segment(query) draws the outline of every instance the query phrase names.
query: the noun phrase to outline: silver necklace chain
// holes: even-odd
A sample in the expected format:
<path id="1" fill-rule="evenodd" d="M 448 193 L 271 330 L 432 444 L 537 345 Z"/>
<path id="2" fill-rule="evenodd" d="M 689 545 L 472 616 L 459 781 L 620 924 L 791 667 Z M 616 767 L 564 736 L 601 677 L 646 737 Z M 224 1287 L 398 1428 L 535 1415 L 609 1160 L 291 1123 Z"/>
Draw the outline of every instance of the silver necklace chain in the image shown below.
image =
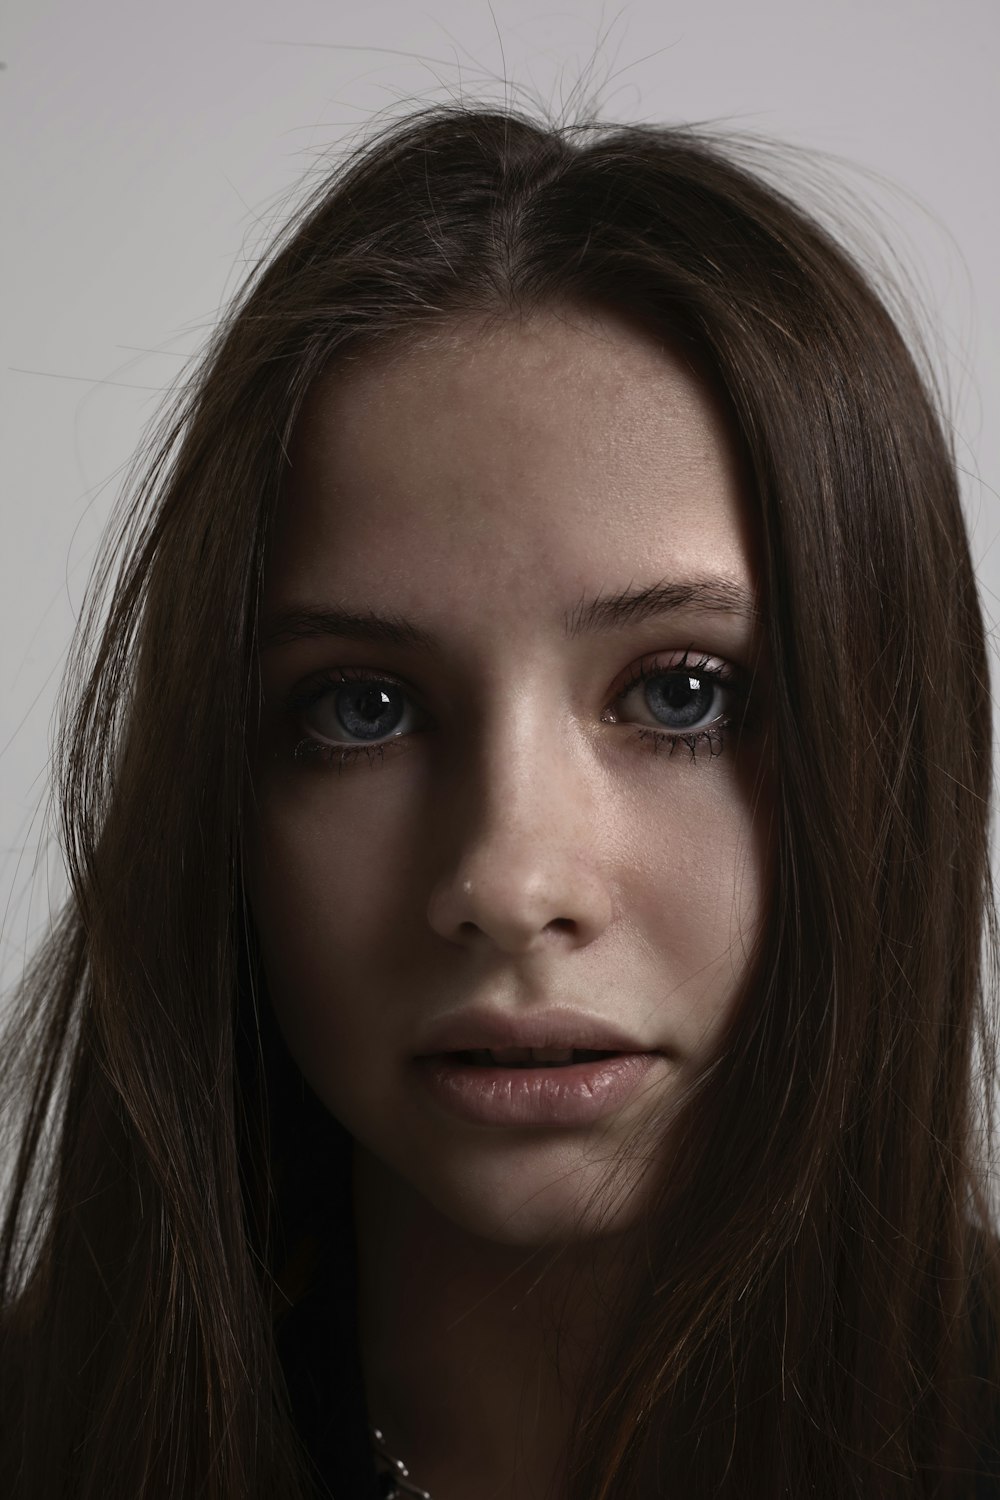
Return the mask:
<path id="1" fill-rule="evenodd" d="M 430 1494 L 413 1481 L 405 1464 L 390 1453 L 386 1446 L 384 1436 L 380 1429 L 374 1426 L 369 1429 L 380 1479 L 385 1483 L 381 1493 L 381 1500 L 406 1500 L 406 1496 L 413 1500 L 432 1500 Z"/>

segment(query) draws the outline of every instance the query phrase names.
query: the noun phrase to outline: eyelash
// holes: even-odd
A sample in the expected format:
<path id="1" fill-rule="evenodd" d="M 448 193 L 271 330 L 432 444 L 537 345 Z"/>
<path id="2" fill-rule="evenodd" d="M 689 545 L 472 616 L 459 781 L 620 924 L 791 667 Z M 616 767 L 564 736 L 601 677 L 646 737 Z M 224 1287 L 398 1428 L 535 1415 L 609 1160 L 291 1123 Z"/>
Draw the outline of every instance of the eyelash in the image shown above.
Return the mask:
<path id="1" fill-rule="evenodd" d="M 616 703 L 641 684 L 685 672 L 711 682 L 714 688 L 727 687 L 740 703 L 736 712 L 722 714 L 709 724 L 689 733 L 632 724 L 632 739 L 656 755 L 665 749 L 670 757 L 683 745 L 694 760 L 702 751 L 712 760 L 724 752 L 727 731 L 746 720 L 748 690 L 741 673 L 710 655 L 696 655 L 691 647 L 677 659 L 666 664 L 653 658 L 643 658 L 613 697 Z M 379 742 L 335 744 L 307 735 L 295 745 L 292 754 L 296 761 L 309 760 L 337 766 L 338 772 L 364 755 L 372 769 L 384 761 L 386 750 L 409 738 L 409 734 L 391 735 Z M 351 682 L 386 684 L 406 692 L 405 685 L 397 679 L 377 671 L 344 667 L 317 678 L 290 699 L 289 707 L 296 720 L 326 695 Z M 619 723 L 602 715 L 602 722 Z"/>

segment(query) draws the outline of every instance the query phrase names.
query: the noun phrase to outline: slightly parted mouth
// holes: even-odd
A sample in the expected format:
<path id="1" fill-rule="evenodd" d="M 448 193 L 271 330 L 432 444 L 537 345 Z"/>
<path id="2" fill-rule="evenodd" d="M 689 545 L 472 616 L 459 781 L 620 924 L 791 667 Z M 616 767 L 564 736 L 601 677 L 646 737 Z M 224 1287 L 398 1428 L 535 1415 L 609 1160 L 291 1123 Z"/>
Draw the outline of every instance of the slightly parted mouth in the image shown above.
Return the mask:
<path id="1" fill-rule="evenodd" d="M 470 1049 L 444 1053 L 437 1056 L 460 1066 L 491 1068 L 527 1069 L 577 1066 L 598 1062 L 622 1055 L 619 1051 L 576 1048 L 563 1049 L 545 1048 L 503 1048 L 499 1049 Z"/>
<path id="2" fill-rule="evenodd" d="M 602 1018 L 578 1011 L 551 1009 L 517 1013 L 481 1010 L 452 1014 L 429 1028 L 418 1050 L 418 1057 L 452 1057 L 471 1065 L 490 1066 L 568 1065 L 572 1062 L 593 1061 L 613 1055 L 663 1052 L 662 1046 L 648 1044 Z"/>

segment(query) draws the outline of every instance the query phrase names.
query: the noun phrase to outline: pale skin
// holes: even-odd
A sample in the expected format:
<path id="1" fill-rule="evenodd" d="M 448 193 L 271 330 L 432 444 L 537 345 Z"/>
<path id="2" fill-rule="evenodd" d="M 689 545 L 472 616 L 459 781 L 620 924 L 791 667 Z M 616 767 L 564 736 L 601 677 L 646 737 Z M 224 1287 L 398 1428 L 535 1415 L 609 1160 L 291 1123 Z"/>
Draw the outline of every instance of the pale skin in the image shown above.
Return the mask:
<path id="1" fill-rule="evenodd" d="M 460 317 L 420 342 L 361 359 L 322 379 L 310 394 L 292 442 L 290 479 L 266 560 L 261 667 L 265 704 L 247 849 L 250 891 L 274 1008 L 291 1052 L 314 1090 L 354 1136 L 362 1353 L 371 1414 L 434 1500 L 521 1500 L 562 1493 L 563 1451 L 576 1388 L 601 1336 L 601 1276 L 610 1288 L 621 1244 L 642 1215 L 647 1175 L 610 1170 L 614 1151 L 662 1122 L 715 1047 L 747 986 L 765 909 L 770 803 L 760 708 L 762 667 L 753 522 L 735 443 L 711 385 L 674 349 L 612 314 L 560 308 L 490 325 Z M 412 1064 L 429 1024 L 482 1006 L 512 1016 L 551 1006 L 614 1022 L 659 1056 L 646 1085 L 608 1118 L 576 1130 L 491 1127 L 454 1120 L 427 1098 Z M 356 744 L 338 716 L 337 672 L 388 680 L 403 715 L 389 737 L 340 767 L 339 746 Z M 693 672 L 712 702 L 696 732 L 671 744 L 634 669 Z M 306 609 L 391 617 L 419 628 L 408 640 L 323 634 L 267 641 L 268 627 Z M 668 584 L 675 592 L 628 618 L 581 614 L 584 603 Z M 591 1272 L 569 1296 L 567 1268 L 585 1259 Z M 566 1337 L 558 1371 L 553 1353 L 560 1320 Z"/>

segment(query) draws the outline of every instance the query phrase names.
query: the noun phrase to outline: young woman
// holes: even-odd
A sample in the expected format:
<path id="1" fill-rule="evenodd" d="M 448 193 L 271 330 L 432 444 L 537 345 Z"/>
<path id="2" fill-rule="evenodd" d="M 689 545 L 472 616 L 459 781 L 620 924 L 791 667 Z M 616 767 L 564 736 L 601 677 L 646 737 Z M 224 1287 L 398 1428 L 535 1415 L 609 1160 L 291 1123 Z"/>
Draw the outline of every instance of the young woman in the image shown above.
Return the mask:
<path id="1" fill-rule="evenodd" d="M 996 1267 L 981 1102 L 991 1052 L 982 1003 L 991 745 L 985 640 L 949 446 L 925 379 L 875 289 L 829 236 L 775 189 L 697 132 L 639 127 L 555 130 L 510 113 L 449 108 L 419 115 L 383 134 L 330 179 L 248 284 L 156 450 L 124 526 L 106 621 L 84 635 L 62 736 L 60 793 L 73 896 L 21 994 L 4 1056 L 11 1097 L 23 1110 L 3 1241 L 3 1494 L 41 1500 L 421 1495 L 438 1500 L 629 1500 L 994 1495 Z"/>

